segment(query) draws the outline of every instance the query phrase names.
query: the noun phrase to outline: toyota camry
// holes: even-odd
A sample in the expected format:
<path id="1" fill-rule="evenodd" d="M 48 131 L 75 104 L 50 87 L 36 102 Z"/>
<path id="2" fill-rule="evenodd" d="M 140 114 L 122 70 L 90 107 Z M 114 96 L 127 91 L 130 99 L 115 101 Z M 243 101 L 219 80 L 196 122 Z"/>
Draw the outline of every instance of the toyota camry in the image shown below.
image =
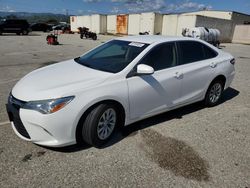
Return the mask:
<path id="1" fill-rule="evenodd" d="M 230 86 L 235 74 L 234 64 L 235 60 L 233 56 L 201 40 L 182 37 L 142 36 L 131 36 L 114 39 L 99 46 L 79 57 L 38 69 L 28 74 L 15 85 L 8 98 L 7 110 L 13 129 L 18 136 L 25 140 L 31 141 L 37 144 L 52 147 L 59 147 L 84 142 L 96 147 L 101 147 L 110 139 L 118 126 L 126 126 L 140 120 L 202 100 L 206 106 L 211 107 L 218 104 L 224 90 Z"/>

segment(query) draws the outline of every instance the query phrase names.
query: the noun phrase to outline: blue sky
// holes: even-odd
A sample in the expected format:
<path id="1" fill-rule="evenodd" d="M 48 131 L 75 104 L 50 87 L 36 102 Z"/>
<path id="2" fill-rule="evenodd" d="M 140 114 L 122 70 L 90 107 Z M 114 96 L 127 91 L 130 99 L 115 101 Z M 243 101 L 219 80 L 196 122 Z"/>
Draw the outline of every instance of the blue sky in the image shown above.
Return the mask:
<path id="1" fill-rule="evenodd" d="M 182 12 L 200 10 L 204 8 L 214 10 L 231 10 L 245 13 L 250 14 L 250 0 L 188 0 L 0 0 L 0 11 L 13 12 L 42 12 L 61 13 L 66 14 L 66 12 L 73 15 L 77 15 L 97 13 L 111 14 L 122 13 L 127 13 L 146 12 L 151 11 L 165 13 Z"/>

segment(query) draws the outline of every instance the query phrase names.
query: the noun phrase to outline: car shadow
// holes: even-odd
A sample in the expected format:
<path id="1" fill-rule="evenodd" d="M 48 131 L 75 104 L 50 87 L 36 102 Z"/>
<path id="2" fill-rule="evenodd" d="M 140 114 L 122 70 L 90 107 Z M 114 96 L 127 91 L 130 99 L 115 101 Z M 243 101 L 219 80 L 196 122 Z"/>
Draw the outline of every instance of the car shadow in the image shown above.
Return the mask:
<path id="1" fill-rule="evenodd" d="M 112 138 L 107 144 L 99 149 L 103 149 L 111 146 L 121 141 L 127 137 L 133 136 L 139 133 L 137 132 L 140 131 L 152 126 L 174 119 L 182 119 L 182 117 L 191 113 L 196 112 L 205 108 L 206 108 L 201 101 L 193 104 L 182 107 L 181 108 L 166 112 L 159 115 L 157 115 L 153 117 L 145 119 L 122 128 L 116 130 L 113 137 Z M 45 147 L 54 151 L 66 153 L 75 152 L 82 150 L 84 150 L 89 148 L 92 147 L 86 144 L 80 145 L 76 144 L 76 145 L 60 148 L 51 148 Z M 224 92 L 220 102 L 218 105 L 222 104 L 234 98 L 239 95 L 239 91 L 230 87 Z"/>

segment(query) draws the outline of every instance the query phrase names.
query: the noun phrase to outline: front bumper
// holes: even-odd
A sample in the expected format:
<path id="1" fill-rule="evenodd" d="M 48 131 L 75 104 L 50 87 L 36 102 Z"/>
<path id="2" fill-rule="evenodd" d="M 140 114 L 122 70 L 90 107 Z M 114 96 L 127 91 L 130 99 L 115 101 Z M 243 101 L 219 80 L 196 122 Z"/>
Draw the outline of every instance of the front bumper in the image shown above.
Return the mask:
<path id="1" fill-rule="evenodd" d="M 71 112 L 70 114 L 66 108 L 52 114 L 42 114 L 36 111 L 32 110 L 22 109 L 26 102 L 19 100 L 14 97 L 10 95 L 6 108 L 7 110 L 12 127 L 17 136 L 27 141 L 31 141 L 37 144 L 45 146 L 54 147 L 61 147 L 74 144 L 76 143 L 75 134 L 74 118 Z"/>

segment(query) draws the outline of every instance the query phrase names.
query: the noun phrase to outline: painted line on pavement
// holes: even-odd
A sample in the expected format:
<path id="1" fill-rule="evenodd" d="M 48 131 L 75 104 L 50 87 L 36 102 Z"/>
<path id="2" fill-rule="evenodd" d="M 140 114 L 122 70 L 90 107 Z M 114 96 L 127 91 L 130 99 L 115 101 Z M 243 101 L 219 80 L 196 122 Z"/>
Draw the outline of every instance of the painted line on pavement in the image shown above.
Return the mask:
<path id="1" fill-rule="evenodd" d="M 0 126 L 7 124 L 11 123 L 9 122 L 11 121 L 6 121 L 4 122 L 0 122 Z"/>

